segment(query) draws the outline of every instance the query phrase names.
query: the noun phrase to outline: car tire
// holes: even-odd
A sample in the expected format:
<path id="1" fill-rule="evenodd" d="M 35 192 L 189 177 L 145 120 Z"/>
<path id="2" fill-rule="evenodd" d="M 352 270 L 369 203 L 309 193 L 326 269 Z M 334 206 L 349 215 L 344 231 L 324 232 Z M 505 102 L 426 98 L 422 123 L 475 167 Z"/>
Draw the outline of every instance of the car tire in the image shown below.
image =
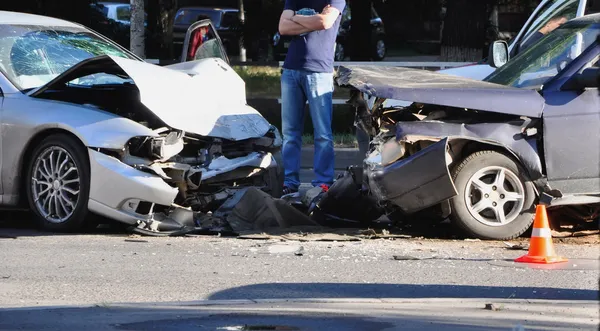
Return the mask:
<path id="1" fill-rule="evenodd" d="M 381 61 L 385 58 L 387 51 L 386 45 L 384 39 L 380 37 L 379 36 L 374 44 L 373 55 L 373 59 L 376 61 Z"/>
<path id="2" fill-rule="evenodd" d="M 90 184 L 90 169 L 87 151 L 75 138 L 65 134 L 56 134 L 46 137 L 33 151 L 26 170 L 26 192 L 30 208 L 35 215 L 41 228 L 48 231 L 69 232 L 83 230 L 90 226 L 97 225 L 89 214 L 88 207 Z"/>
<path id="3" fill-rule="evenodd" d="M 521 165 L 511 157 L 495 151 L 487 150 L 474 153 L 469 156 L 453 169 L 453 178 L 458 195 L 450 200 L 452 213 L 450 217 L 452 221 L 465 235 L 481 239 L 498 240 L 504 240 L 516 238 L 528 230 L 533 222 L 533 215 L 535 208 L 536 195 L 534 185 Z"/>

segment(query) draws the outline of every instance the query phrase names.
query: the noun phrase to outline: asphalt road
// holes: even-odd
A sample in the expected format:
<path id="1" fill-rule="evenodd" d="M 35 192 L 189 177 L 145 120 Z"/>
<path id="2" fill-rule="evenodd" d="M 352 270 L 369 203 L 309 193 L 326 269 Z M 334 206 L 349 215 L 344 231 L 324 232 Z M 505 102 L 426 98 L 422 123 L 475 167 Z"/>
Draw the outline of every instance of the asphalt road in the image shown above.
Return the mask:
<path id="1" fill-rule="evenodd" d="M 587 270 L 543 270 L 499 265 L 503 260 L 516 258 L 526 252 L 509 250 L 500 242 L 445 241 L 421 239 L 375 240 L 355 242 L 296 242 L 258 241 L 213 237 L 159 238 L 131 238 L 124 234 L 108 233 L 84 235 L 51 235 L 26 229 L 0 229 L 0 262 L 0 307 L 27 307 L 43 305 L 96 304 L 119 302 L 155 302 L 202 300 L 313 298 L 503 298 L 578 300 L 598 300 L 599 252 L 597 245 L 555 245 L 558 253 L 572 259 L 581 259 L 578 267 Z M 423 260 L 394 260 L 394 256 L 406 256 L 410 258 L 428 258 Z M 301 257 L 293 253 L 301 246 L 305 249 Z"/>

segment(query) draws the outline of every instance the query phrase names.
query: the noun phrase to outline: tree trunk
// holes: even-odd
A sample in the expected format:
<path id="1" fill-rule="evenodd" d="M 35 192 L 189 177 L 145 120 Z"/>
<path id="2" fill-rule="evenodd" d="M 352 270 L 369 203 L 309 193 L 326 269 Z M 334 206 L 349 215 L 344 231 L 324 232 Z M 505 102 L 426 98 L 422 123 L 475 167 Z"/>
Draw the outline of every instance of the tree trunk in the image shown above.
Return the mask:
<path id="1" fill-rule="evenodd" d="M 145 58 L 145 28 L 144 23 L 145 19 L 144 10 L 144 0 L 130 0 L 131 7 L 130 28 L 130 47 L 132 52 L 141 58 Z"/>
<path id="2" fill-rule="evenodd" d="M 478 61 L 483 58 L 483 52 L 486 36 L 486 29 L 488 21 L 488 16 L 487 12 L 488 4 L 494 0 L 447 0 L 447 10 L 444 25 L 441 48 L 441 56 L 443 61 L 448 61 L 467 62 Z"/>
<path id="3" fill-rule="evenodd" d="M 246 49 L 244 43 L 245 36 L 243 26 L 244 28 L 245 22 L 245 17 L 244 2 L 243 0 L 239 0 L 239 19 L 241 27 L 242 35 L 239 40 L 239 48 L 240 56 L 239 54 L 240 60 L 239 58 L 240 62 L 246 62 Z"/>
<path id="4" fill-rule="evenodd" d="M 351 11 L 351 28 L 350 33 L 351 47 L 350 52 L 352 60 L 357 61 L 369 61 L 371 58 L 371 50 L 373 49 L 372 42 L 370 25 L 371 13 L 371 8 L 372 0 L 350 0 L 349 3 Z"/>

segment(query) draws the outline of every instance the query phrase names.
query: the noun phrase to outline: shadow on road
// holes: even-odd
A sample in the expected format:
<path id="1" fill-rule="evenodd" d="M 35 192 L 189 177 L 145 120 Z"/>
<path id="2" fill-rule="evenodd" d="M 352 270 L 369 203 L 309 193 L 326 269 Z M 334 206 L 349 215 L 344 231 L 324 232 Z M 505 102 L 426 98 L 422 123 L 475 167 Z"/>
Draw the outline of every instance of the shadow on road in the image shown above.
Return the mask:
<path id="1" fill-rule="evenodd" d="M 557 300 L 599 300 L 599 290 L 583 290 L 540 287 L 492 287 L 436 284 L 428 285 L 398 284 L 353 284 L 331 283 L 267 283 L 243 286 L 229 289 L 212 294 L 208 299 L 213 300 L 264 299 L 311 298 L 329 299 L 334 298 L 386 298 L 390 299 L 439 298 L 484 298 L 507 299 L 534 299 Z"/>

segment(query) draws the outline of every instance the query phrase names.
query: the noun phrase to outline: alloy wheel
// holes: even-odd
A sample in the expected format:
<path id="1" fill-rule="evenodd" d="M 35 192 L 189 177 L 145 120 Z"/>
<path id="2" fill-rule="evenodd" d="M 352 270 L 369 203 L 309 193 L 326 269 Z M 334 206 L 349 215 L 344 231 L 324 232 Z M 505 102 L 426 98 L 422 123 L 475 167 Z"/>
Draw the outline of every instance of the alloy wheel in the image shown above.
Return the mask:
<path id="1" fill-rule="evenodd" d="M 41 152 L 34 162 L 32 172 L 31 191 L 35 206 L 41 215 L 48 221 L 52 223 L 62 223 L 69 219 L 75 211 L 80 195 L 80 172 L 72 156 L 63 148 L 56 146 L 50 146 Z"/>
<path id="2" fill-rule="evenodd" d="M 521 181 L 515 173 L 503 167 L 491 166 L 482 169 L 475 173 L 469 180 L 464 194 L 468 210 L 473 217 L 478 221 L 486 225 L 493 226 L 502 226 L 512 222 L 519 216 L 523 208 L 525 197 L 525 190 Z"/>

